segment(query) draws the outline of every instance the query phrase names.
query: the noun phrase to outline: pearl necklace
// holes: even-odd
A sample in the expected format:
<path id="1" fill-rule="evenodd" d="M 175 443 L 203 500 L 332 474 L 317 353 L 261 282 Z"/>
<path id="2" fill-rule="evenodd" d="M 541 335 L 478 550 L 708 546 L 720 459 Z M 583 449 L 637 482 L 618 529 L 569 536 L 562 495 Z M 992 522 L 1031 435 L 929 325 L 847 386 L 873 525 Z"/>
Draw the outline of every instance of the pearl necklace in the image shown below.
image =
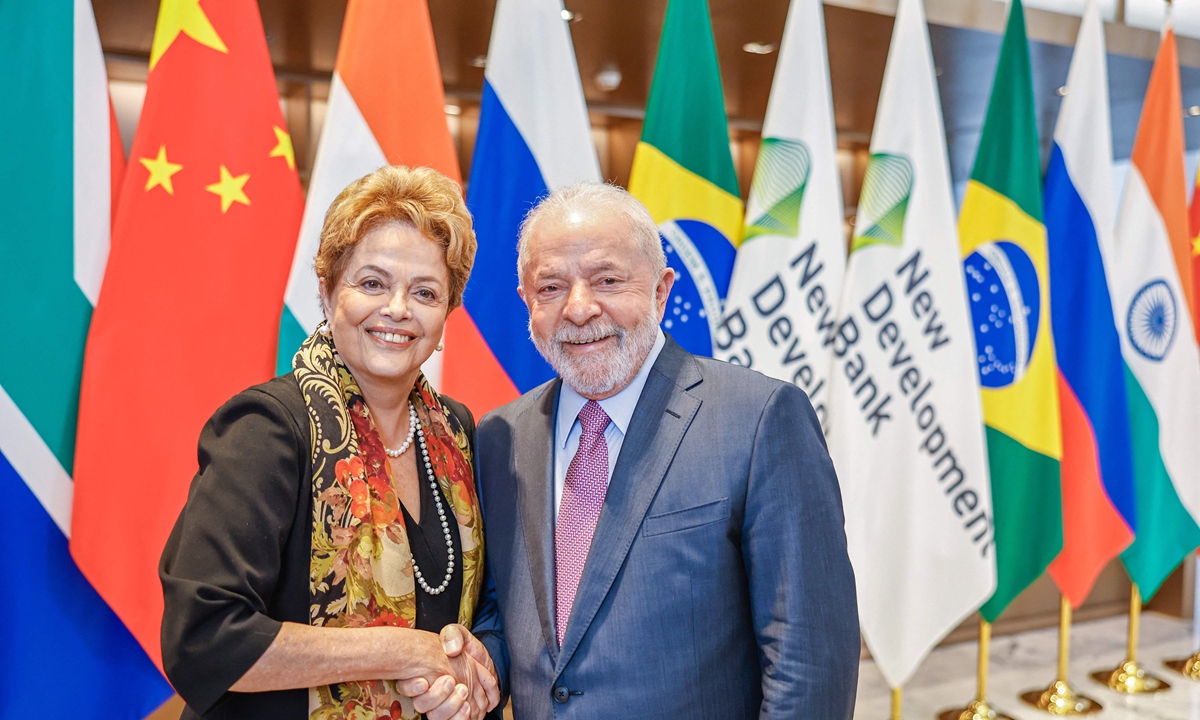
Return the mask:
<path id="1" fill-rule="evenodd" d="M 384 447 L 385 453 L 392 458 L 398 458 L 411 446 L 418 423 L 415 409 L 411 401 L 409 401 L 409 413 L 410 425 L 407 437 L 405 441 L 399 449 L 394 450 Z"/>
<path id="2" fill-rule="evenodd" d="M 433 472 L 427 448 L 424 432 L 416 420 L 415 410 L 412 410 L 412 417 L 426 472 L 429 478 L 435 504 L 441 525 L 447 548 L 448 562 L 445 576 L 441 584 L 435 588 L 431 588 L 426 582 L 417 564 L 415 556 L 412 557 L 414 576 L 417 582 L 426 593 L 436 596 L 444 592 L 449 586 L 453 573 L 455 562 L 452 537 L 441 498 L 441 494 Z M 403 448 L 398 452 L 403 452 Z"/>

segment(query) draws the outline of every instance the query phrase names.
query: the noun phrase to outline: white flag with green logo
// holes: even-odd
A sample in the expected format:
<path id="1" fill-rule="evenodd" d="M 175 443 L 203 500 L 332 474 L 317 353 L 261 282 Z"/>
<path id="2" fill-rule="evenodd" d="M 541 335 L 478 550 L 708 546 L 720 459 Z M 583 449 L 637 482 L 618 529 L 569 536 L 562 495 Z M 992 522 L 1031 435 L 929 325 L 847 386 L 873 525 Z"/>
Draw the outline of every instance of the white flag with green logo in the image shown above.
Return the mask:
<path id="1" fill-rule="evenodd" d="M 931 648 L 991 595 L 995 584 L 990 492 L 981 404 L 941 113 L 926 24 L 920 0 L 900 0 L 835 328 L 829 335 L 833 361 L 831 374 L 829 446 L 842 487 L 849 549 L 857 580 L 861 627 L 864 638 L 885 679 L 895 688 L 907 681 Z"/>
<path id="2" fill-rule="evenodd" d="M 807 393 L 823 426 L 827 428 L 827 401 L 829 390 L 829 352 L 821 340 L 835 317 L 845 261 L 843 206 L 836 157 L 836 142 L 821 0 L 793 0 L 788 14 L 746 213 L 744 239 L 739 249 L 725 305 L 725 318 L 714 340 L 714 356 L 797 385 Z"/>

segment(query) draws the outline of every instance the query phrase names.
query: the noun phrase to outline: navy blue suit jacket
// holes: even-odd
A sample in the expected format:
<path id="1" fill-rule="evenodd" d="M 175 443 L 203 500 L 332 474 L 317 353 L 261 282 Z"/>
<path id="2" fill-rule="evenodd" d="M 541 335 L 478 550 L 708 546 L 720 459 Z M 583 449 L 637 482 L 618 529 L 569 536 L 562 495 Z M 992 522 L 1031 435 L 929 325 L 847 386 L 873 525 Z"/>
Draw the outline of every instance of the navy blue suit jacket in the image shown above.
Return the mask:
<path id="1" fill-rule="evenodd" d="M 551 381 L 486 416 L 478 425 L 476 465 L 483 504 L 490 590 L 496 602 L 481 614 L 474 629 L 492 654 L 518 720 L 625 717 L 687 719 L 804 718 L 808 720 L 850 720 L 853 711 L 860 649 L 854 581 L 847 553 L 839 486 L 815 415 L 804 392 L 750 370 L 689 354 L 669 339 L 647 379 L 617 461 L 561 649 L 554 631 L 553 432 L 560 380 Z"/>

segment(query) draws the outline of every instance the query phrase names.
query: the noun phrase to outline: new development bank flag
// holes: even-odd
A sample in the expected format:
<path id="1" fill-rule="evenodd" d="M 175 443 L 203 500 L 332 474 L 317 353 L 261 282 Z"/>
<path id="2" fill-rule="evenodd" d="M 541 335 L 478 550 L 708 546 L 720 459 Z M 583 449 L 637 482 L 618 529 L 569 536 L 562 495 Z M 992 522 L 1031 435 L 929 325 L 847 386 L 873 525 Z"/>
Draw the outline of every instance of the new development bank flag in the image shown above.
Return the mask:
<path id="1" fill-rule="evenodd" d="M 931 648 L 990 595 L 995 583 L 991 506 L 982 416 L 976 385 L 973 338 L 969 325 L 941 112 L 922 0 L 900 0 L 891 43 L 837 327 L 830 337 L 835 359 L 832 373 L 830 449 L 843 489 L 850 556 L 855 567 L 863 635 L 886 680 L 893 688 L 904 684 Z"/>
<path id="2" fill-rule="evenodd" d="M 0 236 L 0 262 L 6 270 L 0 288 L 0 305 L 8 309 L 4 362 L 0 362 L 0 493 L 5 499 L 5 551 L 19 566 L 19 614 L 0 628 L 0 716 L 35 717 L 58 714 L 100 719 L 144 717 L 171 696 L 171 688 L 129 632 L 79 571 L 68 550 L 72 511 L 76 418 L 85 342 L 108 256 L 113 201 L 126 163 L 110 109 L 104 61 L 90 1 L 50 0 L 39 3 L 0 3 L 0 64 L 6 70 L 6 111 L 0 114 L 0 135 L 6 143 L 0 154 L 0 206 L 6 229 Z"/>
<path id="3" fill-rule="evenodd" d="M 444 367 L 444 392 L 469 405 L 477 417 L 556 376 L 528 338 L 528 311 L 517 294 L 516 249 L 519 225 L 531 208 L 550 191 L 583 181 L 601 180 L 574 53 L 560 0 L 499 0 L 488 55 L 478 131 L 466 202 L 473 216 L 479 245 L 473 273 L 464 296 L 465 313 L 451 313 L 446 332 L 448 352 Z"/>
<path id="4" fill-rule="evenodd" d="M 1135 520 L 1132 460 L 1124 382 L 1124 369 L 1101 245 L 1111 245 L 1114 230 L 1111 143 L 1105 42 L 1098 4 L 1092 0 L 1085 11 L 1069 73 L 1045 181 L 1045 220 L 1049 250 L 1053 328 L 1059 371 L 1058 383 L 1062 432 L 1063 550 L 1049 567 L 1050 576 L 1076 609 L 1086 598 L 1102 568 L 1132 541 Z"/>
<path id="5" fill-rule="evenodd" d="M 325 215 L 333 200 L 348 184 L 388 163 L 430 167 L 458 181 L 459 171 L 453 143 L 446 123 L 443 87 L 426 0 L 393 0 L 386 2 L 351 0 L 348 4 L 331 86 L 327 113 L 316 157 L 285 297 L 276 370 L 279 375 L 290 372 L 295 351 L 323 318 L 313 264 Z M 424 367 L 432 382 L 437 383 L 437 354 Z"/>
<path id="6" fill-rule="evenodd" d="M 636 148 L 628 190 L 646 205 L 663 235 L 668 264 L 677 274 L 662 325 L 682 347 L 697 355 L 712 356 L 736 254 L 742 234 L 743 209 L 731 156 L 721 81 L 706 0 L 669 0 L 641 139 Z"/>
<path id="7" fill-rule="evenodd" d="M 1179 72 L 1174 32 L 1168 23 L 1158 51 L 1133 148 L 1132 160 L 1115 235 L 1103 249 L 1112 269 L 1110 280 L 1125 364 L 1136 493 L 1137 533 L 1133 543 L 1121 556 L 1129 574 L 1146 598 L 1152 597 L 1168 574 L 1200 543 L 1200 532 L 1193 518 L 1200 517 L 1200 444 L 1196 440 L 1196 428 L 1200 426 L 1200 357 L 1192 325 L 1184 267 L 1190 260 L 1184 169 L 1184 149 Z"/>
<path id="8" fill-rule="evenodd" d="M 980 611 L 988 622 L 993 621 L 1017 594 L 1040 576 L 1062 547 L 1062 510 L 1060 480 L 1061 439 L 1054 348 L 1051 330 L 1046 232 L 1042 222 L 1041 177 L 1029 56 L 1021 1 L 1012 0 L 981 141 L 960 214 L 959 229 L 982 391 L 991 479 L 997 571 L 997 590 Z"/>
<path id="9" fill-rule="evenodd" d="M 819 335 L 833 327 L 845 263 L 843 207 L 836 157 L 836 141 L 821 0 L 793 0 L 788 14 L 749 199 L 744 240 L 738 250 L 723 321 L 717 333 L 714 350 L 719 357 L 797 385 L 808 394 L 823 428 L 829 423 L 827 406 L 830 354 Z"/>

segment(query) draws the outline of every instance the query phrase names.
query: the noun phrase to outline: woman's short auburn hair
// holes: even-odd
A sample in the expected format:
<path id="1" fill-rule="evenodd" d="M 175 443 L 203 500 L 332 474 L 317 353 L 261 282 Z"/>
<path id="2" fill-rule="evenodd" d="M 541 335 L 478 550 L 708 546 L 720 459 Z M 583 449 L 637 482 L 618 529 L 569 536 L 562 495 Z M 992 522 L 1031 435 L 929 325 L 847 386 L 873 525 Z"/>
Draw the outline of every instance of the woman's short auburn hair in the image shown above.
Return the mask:
<path id="1" fill-rule="evenodd" d="M 462 296 L 474 262 L 477 246 L 471 218 L 458 183 L 434 170 L 426 167 L 411 168 L 396 165 L 383 167 L 350 184 L 335 199 L 326 213 L 314 265 L 317 277 L 321 280 L 326 293 L 331 293 L 341 279 L 351 251 L 369 232 L 390 222 L 411 225 L 424 236 L 444 248 L 450 281 L 449 306 L 452 310 L 462 304 Z"/>

